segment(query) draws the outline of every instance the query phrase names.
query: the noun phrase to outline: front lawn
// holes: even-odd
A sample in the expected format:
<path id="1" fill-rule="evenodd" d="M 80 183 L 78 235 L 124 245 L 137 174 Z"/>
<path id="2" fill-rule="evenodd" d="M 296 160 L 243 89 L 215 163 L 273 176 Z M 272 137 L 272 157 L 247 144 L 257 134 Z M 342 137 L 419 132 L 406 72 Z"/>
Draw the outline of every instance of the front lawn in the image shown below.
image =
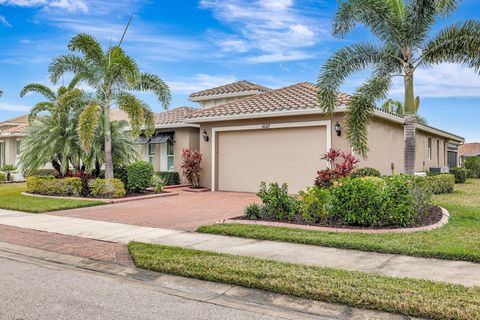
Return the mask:
<path id="1" fill-rule="evenodd" d="M 100 205 L 105 204 L 104 202 L 98 201 L 63 199 L 53 199 L 22 195 L 21 193 L 26 191 L 26 186 L 23 184 L 0 184 L 0 209 L 4 209 L 37 213 L 67 209 Z"/>
<path id="2" fill-rule="evenodd" d="M 421 280 L 395 278 L 365 273 L 287 263 L 269 260 L 183 248 L 133 242 L 129 246 L 129 250 L 137 267 L 159 272 L 235 285 L 333 303 L 338 303 L 360 308 L 366 308 L 389 312 L 400 313 L 412 316 L 436 319 L 477 319 L 480 312 L 480 287 L 471 287 Z"/>
<path id="3" fill-rule="evenodd" d="M 325 232 L 288 228 L 253 225 L 229 224 L 218 224 L 200 227 L 196 232 L 210 233 L 250 238 L 343 248 L 426 257 L 432 257 L 446 259 L 480 262 L 480 179 L 473 179 L 464 184 L 456 184 L 454 193 L 434 196 L 435 203 L 447 209 L 451 216 L 449 223 L 444 227 L 432 231 L 401 234 L 373 234 Z"/>

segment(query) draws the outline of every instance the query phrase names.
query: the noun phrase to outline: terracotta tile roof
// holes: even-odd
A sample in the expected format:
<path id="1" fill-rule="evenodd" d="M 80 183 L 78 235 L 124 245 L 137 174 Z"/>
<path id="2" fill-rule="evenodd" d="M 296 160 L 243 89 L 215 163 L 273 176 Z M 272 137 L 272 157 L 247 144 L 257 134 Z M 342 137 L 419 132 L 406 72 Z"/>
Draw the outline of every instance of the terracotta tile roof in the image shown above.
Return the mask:
<path id="1" fill-rule="evenodd" d="M 480 156 L 480 143 L 466 143 L 464 144 L 459 146 L 459 155 L 468 157 L 471 156 Z"/>
<path id="2" fill-rule="evenodd" d="M 7 129 L 0 130 L 0 133 L 3 134 L 11 134 L 9 135 L 18 134 L 22 134 L 27 133 L 28 129 L 28 123 L 26 123 L 19 125 L 11 127 L 10 127 Z"/>
<path id="3" fill-rule="evenodd" d="M 4 125 L 8 123 L 27 123 L 28 121 L 28 115 L 24 115 L 14 118 L 1 122 L 0 121 L 0 126 Z"/>
<path id="4" fill-rule="evenodd" d="M 241 114 L 280 111 L 302 110 L 319 108 L 317 97 L 317 86 L 311 83 L 304 82 L 245 98 L 240 100 L 210 108 L 201 110 L 191 114 L 186 118 L 202 118 L 220 116 L 225 116 Z M 338 105 L 348 104 L 350 96 L 344 93 L 338 93 Z"/>
<path id="5" fill-rule="evenodd" d="M 114 108 L 116 109 L 112 109 L 110 113 L 111 121 L 121 121 L 123 120 L 128 121 L 128 115 L 122 110 L 118 108 Z"/>
<path id="6" fill-rule="evenodd" d="M 183 106 L 174 109 L 159 113 L 155 113 L 155 121 L 156 125 L 179 124 L 183 123 L 186 117 L 190 114 L 198 110 L 199 109 Z"/>
<path id="7" fill-rule="evenodd" d="M 199 92 L 193 93 L 188 97 L 194 98 L 206 96 L 223 94 L 234 93 L 238 93 L 251 91 L 266 92 L 271 91 L 271 89 L 261 85 L 255 84 L 245 80 L 241 80 L 236 82 L 217 87 L 205 90 Z"/>

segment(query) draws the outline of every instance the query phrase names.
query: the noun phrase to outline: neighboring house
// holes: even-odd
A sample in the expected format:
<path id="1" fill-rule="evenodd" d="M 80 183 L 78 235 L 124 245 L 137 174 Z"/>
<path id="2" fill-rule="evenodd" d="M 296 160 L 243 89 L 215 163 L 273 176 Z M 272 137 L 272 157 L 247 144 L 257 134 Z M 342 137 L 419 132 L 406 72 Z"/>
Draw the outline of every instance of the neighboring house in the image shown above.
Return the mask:
<path id="1" fill-rule="evenodd" d="M 26 135 L 28 127 L 28 115 L 18 117 L 0 123 L 0 167 L 6 164 L 11 165 L 18 166 L 18 164 L 22 138 Z"/>
<path id="2" fill-rule="evenodd" d="M 206 107 L 187 116 L 185 123 L 200 124 L 200 150 L 203 154 L 203 170 L 201 178 L 201 184 L 214 190 L 257 192 L 261 181 L 270 182 L 287 182 L 292 193 L 312 185 L 317 171 L 325 168 L 328 164 L 319 156 L 331 148 L 347 151 L 352 150 L 345 137 L 344 120 L 345 110 L 351 96 L 339 93 L 337 108 L 333 116 L 327 117 L 319 107 L 317 99 L 317 86 L 305 82 L 274 90 L 271 90 L 224 104 L 218 104 L 214 107 Z M 377 167 L 383 174 L 402 173 L 404 168 L 404 145 L 403 116 L 379 109 L 375 109 L 368 130 L 369 151 L 367 159 L 361 159 L 361 166 Z M 425 125 L 417 124 L 417 148 L 416 171 L 425 171 L 432 167 L 457 166 L 457 146 L 465 141 L 462 137 Z M 211 105 L 215 105 L 214 99 L 218 96 L 217 88 L 203 91 L 201 97 Z M 234 93 L 229 91 L 230 97 L 235 97 Z M 196 100 L 198 94 L 192 94 Z"/>
<path id="3" fill-rule="evenodd" d="M 466 158 L 475 157 L 480 157 L 480 143 L 476 142 L 478 143 L 466 143 L 462 145 L 459 147 L 459 151 L 460 165 L 464 166 L 463 165 Z"/>
<path id="4" fill-rule="evenodd" d="M 200 151 L 203 155 L 201 184 L 214 190 L 227 191 L 257 192 L 261 181 L 288 183 L 290 192 L 294 193 L 312 185 L 317 171 L 327 167 L 326 161 L 320 159 L 321 155 L 331 148 L 349 152 L 351 148 L 345 136 L 344 116 L 350 96 L 343 93 L 338 94 L 338 104 L 333 116 L 326 116 L 319 106 L 317 99 L 317 87 L 313 84 L 305 82 L 274 90 L 245 81 L 233 83 L 191 94 L 189 100 L 200 104 L 201 109 L 182 107 L 155 114 L 155 134 L 150 138 L 141 135 L 135 142 L 140 145 L 140 153 L 143 159 L 152 163 L 156 171 L 179 170 L 182 149 L 187 148 Z M 368 131 L 369 154 L 367 159 L 361 159 L 360 165 L 377 168 L 383 174 L 402 173 L 404 168 L 404 117 L 378 108 L 374 110 Z M 425 125 L 417 124 L 417 148 L 416 171 L 426 171 L 433 167 L 456 167 L 458 163 L 458 148 L 464 141 L 463 137 Z M 14 144 L 26 134 L 27 121 L 21 117 L 0 124 L 0 143 L 4 141 L 3 163 L 14 163 L 16 151 L 9 139 L 13 137 Z M 127 120 L 126 114 L 118 109 L 113 109 L 111 120 Z M 7 130 L 18 132 L 16 137 Z"/>

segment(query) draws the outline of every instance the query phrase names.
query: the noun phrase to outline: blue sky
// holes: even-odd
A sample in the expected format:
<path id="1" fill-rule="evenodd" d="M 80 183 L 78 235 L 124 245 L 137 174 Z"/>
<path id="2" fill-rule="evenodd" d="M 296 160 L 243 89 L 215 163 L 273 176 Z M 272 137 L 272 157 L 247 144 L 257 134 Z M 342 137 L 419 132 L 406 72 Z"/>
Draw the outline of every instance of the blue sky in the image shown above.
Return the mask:
<path id="1" fill-rule="evenodd" d="M 106 46 L 118 40 L 131 13 L 134 17 L 124 45 L 125 50 L 136 59 L 142 69 L 160 75 L 171 87 L 173 98 L 170 108 L 182 105 L 196 106 L 187 100 L 189 93 L 243 79 L 276 88 L 303 81 L 315 82 L 321 65 L 337 49 L 353 42 L 372 39 L 370 35 L 360 27 L 344 39 L 335 39 L 330 36 L 331 21 L 335 11 L 335 1 L 293 0 L 174 0 L 151 1 L 135 0 L 0 0 L 0 88 L 5 92 L 0 101 L 0 121 L 25 113 L 42 97 L 31 95 L 21 99 L 18 94 L 24 85 L 31 82 L 48 83 L 47 67 L 52 58 L 68 52 L 66 47 L 69 39 L 78 32 L 86 32 L 95 36 Z M 421 98 L 420 113 L 427 118 L 431 125 L 462 135 L 469 141 L 480 141 L 480 76 L 459 65 L 444 64 L 430 69 L 419 69 L 416 76 L 416 92 Z M 480 11 L 480 2 L 475 0 L 465 0 L 456 14 L 438 23 L 438 27 L 475 16 Z M 350 94 L 365 79 L 366 73 L 358 73 L 348 79 L 342 90 Z M 161 107 L 154 97 L 141 93 L 141 97 L 156 111 L 161 111 Z M 402 84 L 397 82 L 391 90 L 391 98 L 402 99 Z"/>

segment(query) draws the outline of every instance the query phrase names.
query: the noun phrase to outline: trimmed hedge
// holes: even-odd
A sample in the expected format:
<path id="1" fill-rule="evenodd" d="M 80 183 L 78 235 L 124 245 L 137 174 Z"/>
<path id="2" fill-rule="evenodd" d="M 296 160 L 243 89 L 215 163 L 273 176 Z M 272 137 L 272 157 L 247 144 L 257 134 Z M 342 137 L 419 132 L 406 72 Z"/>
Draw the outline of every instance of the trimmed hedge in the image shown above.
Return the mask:
<path id="1" fill-rule="evenodd" d="M 39 169 L 34 171 L 29 175 L 34 176 L 57 176 L 55 175 L 59 173 L 54 169 Z"/>
<path id="2" fill-rule="evenodd" d="M 0 172 L 0 182 L 4 182 L 6 179 L 6 174 L 5 174 L 2 172 Z"/>
<path id="3" fill-rule="evenodd" d="M 176 185 L 180 184 L 180 175 L 178 172 L 174 171 L 160 171 L 155 173 L 164 181 L 165 186 Z"/>
<path id="4" fill-rule="evenodd" d="M 88 182 L 88 186 L 90 191 L 90 196 L 98 198 L 119 198 L 124 197 L 126 193 L 123 182 L 119 179 L 112 178 L 108 179 L 104 179 L 96 178 L 98 179 L 93 179 Z"/>
<path id="5" fill-rule="evenodd" d="M 472 178 L 480 178 L 480 157 L 469 157 L 464 160 L 464 167 L 469 170 L 469 177 Z"/>
<path id="6" fill-rule="evenodd" d="M 455 176 L 451 174 L 440 174 L 438 175 L 423 177 L 426 181 L 428 185 L 428 186 L 433 194 L 439 194 L 452 193 L 454 189 L 455 181 Z"/>
<path id="7" fill-rule="evenodd" d="M 31 176 L 26 178 L 27 190 L 28 192 L 38 194 L 44 195 L 61 196 L 80 196 L 82 191 L 82 182 L 80 178 L 72 177 L 74 178 L 68 178 L 56 179 L 52 176 Z"/>
<path id="8" fill-rule="evenodd" d="M 146 189 L 151 186 L 152 180 L 154 174 L 154 170 L 153 165 L 145 161 L 137 161 L 127 167 L 127 187 L 128 191 L 133 192 L 140 192 Z"/>
<path id="9" fill-rule="evenodd" d="M 455 183 L 460 184 L 465 183 L 467 179 L 469 172 L 469 170 L 464 168 L 451 168 L 450 171 L 450 173 L 454 175 L 455 179 Z"/>
<path id="10" fill-rule="evenodd" d="M 380 171 L 374 168 L 368 167 L 363 167 L 365 168 L 360 168 L 353 171 L 350 175 L 351 178 L 368 177 L 366 176 L 380 177 L 381 175 Z"/>

